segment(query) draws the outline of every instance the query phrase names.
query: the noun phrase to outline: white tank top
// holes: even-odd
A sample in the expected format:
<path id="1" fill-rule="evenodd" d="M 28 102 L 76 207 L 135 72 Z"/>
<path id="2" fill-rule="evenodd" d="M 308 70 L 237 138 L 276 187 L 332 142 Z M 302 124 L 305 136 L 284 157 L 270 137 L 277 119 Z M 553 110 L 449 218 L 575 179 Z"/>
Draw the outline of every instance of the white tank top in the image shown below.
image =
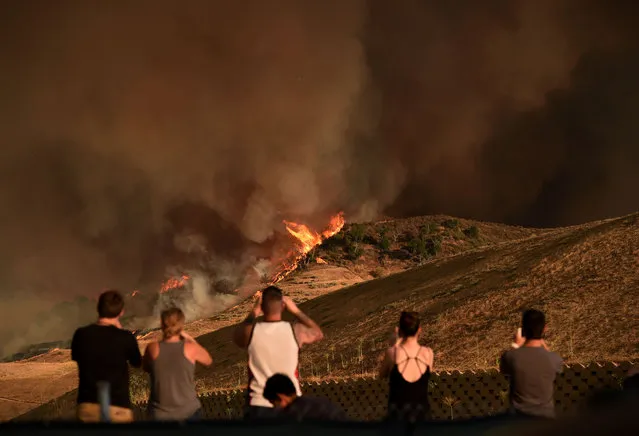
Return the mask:
<path id="1" fill-rule="evenodd" d="M 283 321 L 275 322 L 259 322 L 254 325 L 248 348 L 249 386 L 250 406 L 272 407 L 271 403 L 263 397 L 263 389 L 268 378 L 277 373 L 286 374 L 293 382 L 299 396 L 301 392 L 298 376 L 299 347 L 291 323 Z"/>

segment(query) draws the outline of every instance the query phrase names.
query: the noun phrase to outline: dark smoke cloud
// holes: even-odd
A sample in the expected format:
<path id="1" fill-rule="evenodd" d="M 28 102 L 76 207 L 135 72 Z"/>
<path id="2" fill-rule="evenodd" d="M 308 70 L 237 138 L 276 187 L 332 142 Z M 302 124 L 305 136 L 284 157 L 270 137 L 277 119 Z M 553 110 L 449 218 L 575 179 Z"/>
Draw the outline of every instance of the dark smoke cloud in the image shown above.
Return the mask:
<path id="1" fill-rule="evenodd" d="M 115 286 L 128 289 L 156 283 L 168 266 L 189 262 L 223 265 L 224 277 L 241 276 L 258 259 L 274 253 L 284 220 L 300 220 L 320 229 L 331 214 L 344 209 L 349 219 L 372 219 L 381 212 L 399 216 L 437 212 L 529 225 L 563 225 L 637 210 L 638 134 L 633 117 L 638 112 L 636 7 L 632 2 L 583 0 L 399 1 L 158 1 L 16 1 L 3 1 L 0 11 L 0 291 L 5 295 L 69 297 Z"/>
<path id="2" fill-rule="evenodd" d="M 518 224 L 552 226 L 578 223 L 637 210 L 639 202 L 628 190 L 636 184 L 639 165 L 637 153 L 639 133 L 632 120 L 639 85 L 636 78 L 638 8 L 635 3 L 561 0 L 521 1 L 474 2 L 373 1 L 368 48 L 374 82 L 383 90 L 384 101 L 380 132 L 387 146 L 394 149 L 407 172 L 407 183 L 389 211 L 397 216 L 440 212 Z"/>

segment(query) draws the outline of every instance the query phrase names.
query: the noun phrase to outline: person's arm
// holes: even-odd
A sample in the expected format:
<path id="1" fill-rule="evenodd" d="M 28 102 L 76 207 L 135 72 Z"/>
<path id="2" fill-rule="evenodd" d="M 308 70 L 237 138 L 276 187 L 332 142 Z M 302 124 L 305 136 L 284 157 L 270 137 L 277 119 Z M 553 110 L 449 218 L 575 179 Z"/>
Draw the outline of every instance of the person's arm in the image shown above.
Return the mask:
<path id="1" fill-rule="evenodd" d="M 213 361 L 210 353 L 191 336 L 185 332 L 181 332 L 181 338 L 190 346 L 193 360 L 194 360 L 204 366 L 210 366 Z"/>
<path id="2" fill-rule="evenodd" d="M 519 348 L 525 344 L 526 340 L 526 339 L 522 334 L 522 329 L 518 328 L 514 336 L 513 341 L 511 344 L 511 348 L 515 349 Z"/>
<path id="3" fill-rule="evenodd" d="M 510 366 L 508 350 L 501 355 L 500 362 L 499 361 L 500 366 L 499 369 L 501 373 L 505 375 L 511 375 Z"/>
<path id="4" fill-rule="evenodd" d="M 145 349 L 144 355 L 142 361 L 142 369 L 146 372 L 151 372 L 151 368 L 153 359 L 154 359 L 153 354 L 153 348 L 157 346 L 157 343 L 154 342 L 147 345 Z"/>
<path id="5" fill-rule="evenodd" d="M 283 297 L 283 302 L 287 311 L 289 311 L 292 315 L 296 317 L 299 322 L 294 325 L 294 330 L 297 341 L 300 346 L 320 341 L 324 336 L 322 331 L 318 324 L 300 310 L 290 297 Z"/>
<path id="6" fill-rule="evenodd" d="M 510 375 L 511 371 L 510 370 L 509 353 L 506 351 L 502 353 L 499 363 L 499 369 L 502 374 L 506 375 Z M 511 350 L 517 349 L 524 345 L 527 339 L 522 335 L 522 329 L 518 328 L 513 338 L 513 342 L 511 344 Z"/>
<path id="7" fill-rule="evenodd" d="M 385 352 L 379 368 L 379 378 L 385 379 L 389 377 L 393 367 L 395 363 L 395 347 L 391 347 Z"/>
<path id="8" fill-rule="evenodd" d="M 142 364 L 142 357 L 140 351 L 139 346 L 135 337 L 132 333 L 128 332 L 128 354 L 127 359 L 130 365 L 136 368 L 140 368 Z"/>
<path id="9" fill-rule="evenodd" d="M 431 372 L 434 372 L 434 353 L 432 349 L 428 347 L 425 347 L 424 352 L 425 361 L 428 366 L 429 367 Z"/>
<path id="10" fill-rule="evenodd" d="M 247 348 L 249 344 L 250 339 L 253 329 L 256 318 L 261 315 L 261 306 L 262 300 L 261 293 L 256 303 L 249 313 L 247 317 L 241 323 L 237 325 L 235 329 L 233 338 L 234 342 L 238 347 L 243 348 Z"/>
<path id="11" fill-rule="evenodd" d="M 76 330 L 74 333 L 71 344 L 71 358 L 72 360 L 77 362 L 79 358 L 79 353 L 78 349 L 79 345 L 79 330 Z"/>

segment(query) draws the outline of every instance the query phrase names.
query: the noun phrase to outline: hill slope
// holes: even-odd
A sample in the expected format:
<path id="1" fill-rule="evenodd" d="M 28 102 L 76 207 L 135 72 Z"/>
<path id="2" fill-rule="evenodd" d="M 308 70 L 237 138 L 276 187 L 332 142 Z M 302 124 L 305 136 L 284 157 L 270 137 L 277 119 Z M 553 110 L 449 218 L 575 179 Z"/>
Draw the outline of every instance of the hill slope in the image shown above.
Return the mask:
<path id="1" fill-rule="evenodd" d="M 457 255 L 433 260 L 416 269 L 342 289 L 304 303 L 301 307 L 323 326 L 326 340 L 303 350 L 301 372 L 303 377 L 317 377 L 351 375 L 374 371 L 379 354 L 383 350 L 401 309 L 418 310 L 423 316 L 423 341 L 435 350 L 437 368 L 476 368 L 493 366 L 500 353 L 509 343 L 523 308 L 534 306 L 546 311 L 549 319 L 549 344 L 569 361 L 583 361 L 637 358 L 638 354 L 639 311 L 636 302 L 639 294 L 639 214 L 547 232 L 535 237 L 463 252 Z M 213 353 L 214 367 L 199 371 L 200 386 L 208 389 L 245 383 L 245 353 L 231 344 L 231 326 L 200 337 L 200 341 Z"/>

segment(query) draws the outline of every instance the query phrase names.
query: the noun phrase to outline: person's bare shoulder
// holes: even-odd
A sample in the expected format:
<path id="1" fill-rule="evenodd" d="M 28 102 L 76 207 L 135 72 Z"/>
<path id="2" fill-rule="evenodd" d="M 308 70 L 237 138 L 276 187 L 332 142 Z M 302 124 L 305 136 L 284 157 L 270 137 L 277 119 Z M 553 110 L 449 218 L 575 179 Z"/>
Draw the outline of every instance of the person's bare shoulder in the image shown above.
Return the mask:
<path id="1" fill-rule="evenodd" d="M 198 347 L 196 343 L 190 342 L 185 342 L 184 345 L 184 351 L 185 357 L 191 361 L 195 361 L 198 351 Z"/>

